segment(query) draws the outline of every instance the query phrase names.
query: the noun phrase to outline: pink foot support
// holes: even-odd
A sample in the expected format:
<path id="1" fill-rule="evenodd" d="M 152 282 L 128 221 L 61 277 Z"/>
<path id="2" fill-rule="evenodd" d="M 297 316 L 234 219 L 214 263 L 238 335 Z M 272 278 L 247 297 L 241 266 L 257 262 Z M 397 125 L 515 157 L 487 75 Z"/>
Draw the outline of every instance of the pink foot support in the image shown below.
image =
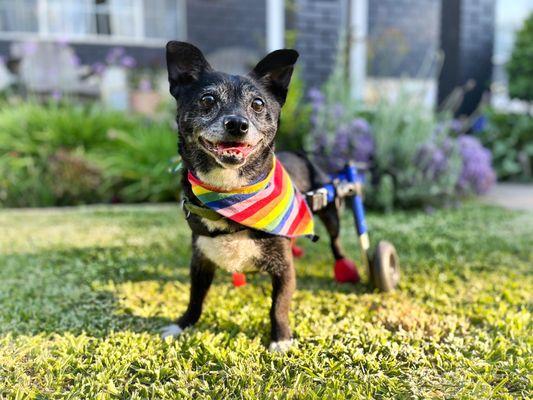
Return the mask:
<path id="1" fill-rule="evenodd" d="M 359 282 L 360 278 L 358 273 L 357 268 L 354 262 L 346 258 L 343 258 L 335 261 L 334 270 L 335 280 L 340 283 L 351 282 L 355 283 Z"/>
<path id="2" fill-rule="evenodd" d="M 291 248 L 293 256 L 293 257 L 298 258 L 299 258 L 303 257 L 304 253 L 304 250 L 300 247 L 296 245 L 296 240 L 294 239 L 292 239 L 291 244 Z"/>

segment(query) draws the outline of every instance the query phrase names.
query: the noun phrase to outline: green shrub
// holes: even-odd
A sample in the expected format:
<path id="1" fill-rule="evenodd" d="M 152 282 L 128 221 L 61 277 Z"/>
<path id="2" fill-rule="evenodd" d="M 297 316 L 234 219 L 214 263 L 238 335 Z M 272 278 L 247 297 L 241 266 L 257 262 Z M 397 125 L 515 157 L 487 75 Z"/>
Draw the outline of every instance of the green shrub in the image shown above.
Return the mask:
<path id="1" fill-rule="evenodd" d="M 280 125 L 276 140 L 278 150 L 303 150 L 305 139 L 311 128 L 310 120 L 311 108 L 309 104 L 305 101 L 305 88 L 303 80 L 301 78 L 299 70 L 296 70 L 293 75 L 286 101 L 281 113 Z"/>
<path id="2" fill-rule="evenodd" d="M 168 125 L 161 123 L 153 123 L 137 127 L 129 132 L 121 131 L 110 131 L 109 140 L 105 145 L 93 152 L 93 160 L 102 168 L 106 181 L 106 191 L 113 194 L 114 200 L 124 202 L 150 202 L 171 201 L 177 198 L 179 183 L 178 176 L 170 173 L 169 169 L 171 162 L 177 158 L 177 135 Z"/>
<path id="3" fill-rule="evenodd" d="M 491 150 L 493 157 L 493 165 L 499 180 L 529 181 L 533 180 L 533 119 L 530 115 L 500 112 L 490 109 L 485 111 L 488 121 L 485 128 L 480 134 L 480 138 L 485 146 Z"/>
<path id="4" fill-rule="evenodd" d="M 435 114 L 412 96 L 402 93 L 395 101 L 382 100 L 377 106 L 371 120 L 375 142 L 375 151 L 372 170 L 376 187 L 369 192 L 374 204 L 385 209 L 441 205 L 451 201 L 457 196 L 456 187 L 461 171 L 461 158 L 455 142 L 449 139 L 447 131 L 440 128 Z"/>
<path id="5" fill-rule="evenodd" d="M 105 110 L 96 105 L 79 105 L 67 103 L 40 104 L 30 102 L 19 104 L 1 104 L 0 113 L 0 206 L 48 206 L 82 204 L 115 201 L 132 202 L 173 200 L 177 181 L 167 171 L 170 160 L 176 153 L 176 135 L 169 126 L 124 113 Z"/>
<path id="6" fill-rule="evenodd" d="M 507 65 L 507 70 L 509 77 L 509 92 L 512 97 L 528 101 L 533 101 L 533 13 L 531 13 L 520 30 L 517 34 L 511 57 Z"/>

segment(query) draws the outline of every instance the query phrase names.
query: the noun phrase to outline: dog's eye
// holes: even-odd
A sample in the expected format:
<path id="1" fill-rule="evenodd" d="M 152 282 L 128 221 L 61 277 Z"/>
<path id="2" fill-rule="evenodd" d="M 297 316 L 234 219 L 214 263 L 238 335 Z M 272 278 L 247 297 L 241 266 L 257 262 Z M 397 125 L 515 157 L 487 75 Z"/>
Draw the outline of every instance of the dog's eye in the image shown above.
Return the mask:
<path id="1" fill-rule="evenodd" d="M 202 98 L 200 100 L 201 105 L 206 108 L 212 108 L 214 105 L 216 101 L 214 96 L 209 94 L 202 96 Z"/>
<path id="2" fill-rule="evenodd" d="M 263 110 L 264 106 L 264 104 L 263 100 L 257 98 L 253 100 L 251 105 L 254 111 L 259 113 L 260 112 Z"/>

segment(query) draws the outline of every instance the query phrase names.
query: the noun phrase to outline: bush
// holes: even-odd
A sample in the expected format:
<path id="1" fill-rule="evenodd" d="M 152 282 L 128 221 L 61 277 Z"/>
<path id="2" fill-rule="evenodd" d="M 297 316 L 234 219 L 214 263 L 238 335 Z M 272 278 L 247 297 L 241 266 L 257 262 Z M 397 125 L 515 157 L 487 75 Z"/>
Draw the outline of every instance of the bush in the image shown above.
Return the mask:
<path id="1" fill-rule="evenodd" d="M 372 110 L 365 110 L 359 105 L 346 98 L 341 103 L 335 94 L 314 89 L 309 92 L 313 108 L 313 129 L 311 137 L 310 149 L 318 163 L 330 173 L 336 172 L 348 161 L 353 160 L 368 163 L 370 168 L 367 191 L 370 205 L 381 209 L 438 206 L 454 202 L 458 197 L 484 193 L 491 186 L 495 179 L 491 166 L 490 152 L 474 137 L 462 135 L 456 138 L 452 130 L 455 121 L 448 120 L 438 121 L 436 115 L 411 96 L 403 93 L 394 101 L 383 100 Z"/>
<path id="2" fill-rule="evenodd" d="M 494 167 L 499 180 L 508 181 L 533 181 L 533 118 L 529 115 L 525 114 L 505 113 L 489 109 L 485 111 L 487 122 L 479 134 L 480 141 L 492 151 Z"/>
<path id="3" fill-rule="evenodd" d="M 167 171 L 170 160 L 176 153 L 176 135 L 169 126 L 122 113 L 105 110 L 95 105 L 75 105 L 67 103 L 53 103 L 45 105 L 29 102 L 24 104 L 2 104 L 0 114 L 0 206 L 54 206 L 116 201 L 132 202 L 152 200 L 162 201 L 174 199 L 176 183 Z"/>
<path id="4" fill-rule="evenodd" d="M 517 98 L 528 101 L 533 101 L 533 65 L 532 61 L 533 53 L 533 13 L 531 13 L 520 30 L 517 34 L 511 57 L 507 65 L 507 70 L 509 78 L 509 93 L 511 97 Z"/>
<path id="5" fill-rule="evenodd" d="M 93 158 L 102 169 L 105 177 L 106 191 L 113 194 L 114 201 L 127 202 L 156 202 L 176 200 L 178 192 L 179 180 L 177 176 L 169 172 L 170 161 L 175 161 L 177 157 L 176 136 L 167 124 L 152 124 L 138 127 L 129 132 L 121 131 L 110 131 L 108 143 L 93 152 Z"/>
<path id="6" fill-rule="evenodd" d="M 293 75 L 285 104 L 281 113 L 280 124 L 276 140 L 278 150 L 301 150 L 305 142 L 305 138 L 310 130 L 310 117 L 311 109 L 305 100 L 305 92 L 304 83 L 300 76 L 299 70 L 296 70 Z"/>

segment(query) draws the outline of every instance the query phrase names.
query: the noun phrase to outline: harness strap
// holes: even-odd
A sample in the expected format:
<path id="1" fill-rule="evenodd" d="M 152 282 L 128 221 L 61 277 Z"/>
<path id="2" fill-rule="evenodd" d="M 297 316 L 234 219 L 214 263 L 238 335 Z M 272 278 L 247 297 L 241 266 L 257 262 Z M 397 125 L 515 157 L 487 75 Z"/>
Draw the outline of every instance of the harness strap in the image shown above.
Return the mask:
<path id="1" fill-rule="evenodd" d="M 223 216 L 213 210 L 206 207 L 196 205 L 184 199 L 183 206 L 186 210 L 190 213 L 194 214 L 200 217 L 205 218 L 212 221 L 217 221 L 223 218 Z"/>

